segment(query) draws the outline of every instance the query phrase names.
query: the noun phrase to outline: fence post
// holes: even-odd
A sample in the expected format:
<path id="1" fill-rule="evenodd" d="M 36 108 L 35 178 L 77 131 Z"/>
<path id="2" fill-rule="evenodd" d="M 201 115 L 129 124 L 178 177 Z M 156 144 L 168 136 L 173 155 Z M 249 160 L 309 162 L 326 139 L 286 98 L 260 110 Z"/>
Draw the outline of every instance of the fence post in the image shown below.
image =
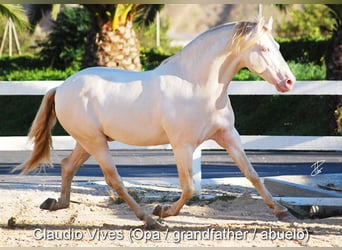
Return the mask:
<path id="1" fill-rule="evenodd" d="M 194 195 L 200 195 L 201 193 L 201 181 L 202 177 L 201 170 L 201 153 L 202 147 L 200 146 L 198 146 L 195 150 L 193 154 L 192 168 L 193 174 L 193 175 Z"/>

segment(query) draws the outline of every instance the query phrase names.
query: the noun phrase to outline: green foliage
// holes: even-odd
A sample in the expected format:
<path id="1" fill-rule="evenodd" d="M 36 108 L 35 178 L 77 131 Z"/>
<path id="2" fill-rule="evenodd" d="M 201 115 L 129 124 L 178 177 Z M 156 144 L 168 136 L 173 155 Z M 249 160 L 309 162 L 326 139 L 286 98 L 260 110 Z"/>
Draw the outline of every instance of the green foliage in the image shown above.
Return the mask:
<path id="1" fill-rule="evenodd" d="M 0 59 L 0 80 L 63 80 L 79 70 L 72 67 L 62 70 L 54 69 L 45 65 L 45 61 L 37 57 L 23 56 L 21 57 L 15 57 L 11 58 L 7 57 Z M 317 65 L 313 63 L 302 64 L 297 62 L 289 61 L 288 63 L 297 80 L 325 80 L 325 64 Z M 149 70 L 156 67 L 164 60 L 176 52 L 166 51 L 160 48 L 153 49 L 141 50 L 141 61 L 145 70 Z M 241 69 L 233 80 L 241 81 L 256 80 L 262 80 L 260 77 L 252 73 L 246 69 Z"/>
<path id="2" fill-rule="evenodd" d="M 288 64 L 291 70 L 295 76 L 297 80 L 325 80 L 326 72 L 326 68 L 325 64 L 318 65 L 314 63 L 310 62 L 311 63 L 299 63 L 291 61 L 289 61 Z"/>
<path id="3" fill-rule="evenodd" d="M 24 56 L 6 57 L 1 57 L 0 60 L 0 76 L 6 75 L 12 71 L 17 70 L 22 70 L 40 68 L 45 67 L 45 63 L 41 58 L 29 55 L 22 55 Z"/>
<path id="4" fill-rule="evenodd" d="M 335 23 L 335 19 L 331 16 L 331 12 L 327 6 L 320 4 L 304 4 L 302 9 L 297 9 L 291 10 L 289 14 L 292 17 L 289 21 L 281 23 L 278 28 L 276 34 L 281 38 L 292 39 L 318 39 L 329 38 L 334 27 Z"/>
<path id="5" fill-rule="evenodd" d="M 64 70 L 53 69 L 53 68 L 47 66 L 45 61 L 42 58 L 29 56 L 21 56 L 19 57 L 5 57 L 0 59 L 0 80 L 7 81 L 15 80 L 19 81 L 21 80 L 25 81 L 32 80 L 64 80 L 68 77 L 79 70 L 72 68 L 68 68 Z"/>
<path id="6" fill-rule="evenodd" d="M 134 27 L 141 46 L 143 48 L 155 48 L 156 46 L 156 23 L 154 22 L 148 26 L 136 25 L 136 23 Z M 169 43 L 170 45 L 170 40 L 167 36 L 167 30 L 169 29 L 170 21 L 168 20 L 164 20 L 166 21 L 161 21 L 160 26 L 160 48 L 162 48 L 165 50 L 169 50 L 170 48 Z"/>
<path id="7" fill-rule="evenodd" d="M 160 33 L 160 46 L 156 48 L 156 25 L 157 24 L 153 23 L 149 26 L 136 26 L 137 36 L 138 36 L 141 48 L 140 53 L 140 57 L 141 63 L 144 71 L 153 69 L 158 66 L 159 66 L 162 61 L 178 52 L 182 48 L 178 47 L 173 47 L 169 46 L 170 40 L 167 36 L 167 31 L 169 27 L 169 20 L 165 21 L 161 22 Z"/>
<path id="8" fill-rule="evenodd" d="M 297 80 L 324 80 L 325 78 L 325 65 L 323 64 L 321 65 L 317 65 L 313 63 L 308 63 L 304 64 L 291 61 L 289 61 L 288 64 L 291 70 L 295 76 Z M 233 80 L 240 81 L 245 81 L 262 80 L 262 78 L 254 74 L 247 69 L 241 69 L 235 76 Z"/>
<path id="9" fill-rule="evenodd" d="M 18 4 L 0 4 L 0 16 L 3 16 L 7 18 L 7 19 L 11 18 L 16 26 L 20 28 L 21 29 L 25 29 L 29 27 L 29 23 L 28 22 L 26 14 L 25 16 L 25 11 L 22 5 Z"/>
<path id="10" fill-rule="evenodd" d="M 0 131 L 0 136 L 23 136 L 27 134 L 41 102 L 43 96 L 0 96 L 0 104 L 1 108 L 0 117 L 1 122 Z M 66 135 L 66 133 L 58 122 L 53 131 L 53 135 Z"/>
<path id="11" fill-rule="evenodd" d="M 308 63 L 310 62 L 321 65 L 325 60 L 325 54 L 327 47 L 329 43 L 329 39 L 321 40 L 309 40 L 305 38 L 303 39 L 292 40 L 282 39 L 277 39 L 277 41 L 280 45 L 280 50 L 285 59 L 302 63 Z"/>
<path id="12" fill-rule="evenodd" d="M 140 52 L 140 58 L 142 66 L 145 71 L 153 69 L 158 66 L 167 58 L 173 55 L 179 49 L 174 47 L 173 51 L 169 49 L 170 50 L 165 50 L 160 47 L 158 48 L 146 49 L 142 49 Z"/>
<path id="13" fill-rule="evenodd" d="M 238 81 L 249 81 L 258 80 L 262 80 L 262 78 L 258 76 L 257 75 L 252 73 L 252 72 L 245 68 L 241 69 L 234 77 L 233 80 Z"/>
<path id="14" fill-rule="evenodd" d="M 41 49 L 39 55 L 52 66 L 59 69 L 64 69 L 69 67 L 73 67 L 78 70 L 81 66 L 85 49 L 86 41 L 90 26 L 90 16 L 88 10 L 81 8 L 66 8 L 58 15 L 57 19 L 54 23 L 52 29 L 47 38 L 43 41 L 38 43 L 38 45 Z"/>
<path id="15" fill-rule="evenodd" d="M 0 134 L 2 136 L 11 135 L 13 136 L 26 135 L 28 132 L 31 124 L 39 107 L 42 97 L 40 96 L 0 96 L 0 103 L 1 107 L 0 118 L 1 119 Z"/>
<path id="16" fill-rule="evenodd" d="M 240 134 L 249 135 L 300 135 L 304 136 L 315 135 L 319 136 L 336 135 L 336 125 L 333 112 L 334 108 L 334 104 L 330 96 L 283 96 L 276 95 L 272 96 L 230 96 L 231 101 L 236 119 L 235 125 Z M 320 119 L 315 122 L 315 118 Z"/>
<path id="17" fill-rule="evenodd" d="M 17 81 L 44 80 L 64 80 L 71 75 L 76 72 L 73 68 L 68 68 L 65 70 L 61 70 L 48 68 L 44 68 L 42 69 L 18 70 L 12 71 L 5 75 L 0 77 L 1 80 L 9 81 L 13 81 L 13 80 Z"/>

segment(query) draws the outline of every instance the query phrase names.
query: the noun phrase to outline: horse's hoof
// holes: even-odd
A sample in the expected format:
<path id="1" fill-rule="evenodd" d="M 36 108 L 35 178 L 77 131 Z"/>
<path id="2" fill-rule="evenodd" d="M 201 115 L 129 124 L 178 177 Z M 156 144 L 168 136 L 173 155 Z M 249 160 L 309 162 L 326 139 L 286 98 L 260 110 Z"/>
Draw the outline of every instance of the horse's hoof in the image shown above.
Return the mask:
<path id="1" fill-rule="evenodd" d="M 170 216 L 165 213 L 168 209 L 170 209 L 171 206 L 165 206 L 157 205 L 154 209 L 152 213 L 154 213 L 152 214 L 161 217 L 159 218 L 164 218 Z"/>
<path id="2" fill-rule="evenodd" d="M 8 221 L 8 226 L 9 228 L 14 229 L 17 225 L 17 221 L 16 217 L 11 217 Z"/>
<path id="3" fill-rule="evenodd" d="M 144 224 L 144 229 L 149 230 L 163 230 L 167 227 L 165 226 L 164 226 L 159 223 L 158 222 L 153 220 L 153 222 L 148 222 Z"/>
<path id="4" fill-rule="evenodd" d="M 157 205 L 154 209 L 152 213 L 154 213 L 152 214 L 160 217 L 161 217 L 162 211 L 163 209 L 161 205 Z"/>
<path id="5" fill-rule="evenodd" d="M 57 200 L 52 198 L 50 198 L 46 199 L 40 206 L 40 210 L 41 209 L 52 211 L 57 210 L 56 208 Z"/>
<path id="6" fill-rule="evenodd" d="M 284 222 L 289 222 L 289 223 L 297 221 L 297 218 L 294 216 L 289 212 L 285 212 L 279 217 L 278 218 L 278 219 Z"/>
<path id="7" fill-rule="evenodd" d="M 296 220 L 296 217 L 295 217 L 286 209 L 283 210 L 275 212 L 276 217 L 280 220 L 286 222 L 292 222 Z"/>

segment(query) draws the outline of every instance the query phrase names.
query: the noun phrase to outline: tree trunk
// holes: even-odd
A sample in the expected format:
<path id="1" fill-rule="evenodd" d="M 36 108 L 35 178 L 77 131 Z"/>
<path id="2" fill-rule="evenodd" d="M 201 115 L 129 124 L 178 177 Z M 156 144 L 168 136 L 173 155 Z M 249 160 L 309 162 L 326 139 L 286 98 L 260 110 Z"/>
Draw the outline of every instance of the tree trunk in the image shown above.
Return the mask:
<path id="1" fill-rule="evenodd" d="M 335 31 L 327 48 L 326 55 L 326 80 L 342 80 L 342 26 L 339 26 Z M 336 131 L 338 134 L 342 134 L 342 96 L 333 96 L 330 98 L 331 108 L 331 120 L 336 120 Z"/>
<path id="2" fill-rule="evenodd" d="M 89 31 L 87 38 L 85 49 L 85 51 L 83 59 L 83 63 L 82 68 L 92 67 L 94 66 L 98 66 L 97 61 L 98 63 L 97 52 L 97 48 L 96 39 L 98 35 L 97 34 L 99 33 L 99 29 L 97 24 L 96 22 L 92 22 L 92 26 Z M 95 19 L 95 17 L 92 18 Z"/>
<path id="3" fill-rule="evenodd" d="M 326 54 L 326 79 L 329 80 L 342 80 L 342 26 L 340 26 L 334 33 L 328 46 Z"/>
<path id="4" fill-rule="evenodd" d="M 112 31 L 111 23 L 109 22 L 102 26 L 100 32 L 97 34 L 96 41 L 97 50 L 96 51 L 97 65 L 135 71 L 141 71 L 140 54 L 140 47 L 139 42 L 134 31 L 133 26 L 131 21 L 127 21 L 126 25 L 122 25 L 117 29 Z"/>

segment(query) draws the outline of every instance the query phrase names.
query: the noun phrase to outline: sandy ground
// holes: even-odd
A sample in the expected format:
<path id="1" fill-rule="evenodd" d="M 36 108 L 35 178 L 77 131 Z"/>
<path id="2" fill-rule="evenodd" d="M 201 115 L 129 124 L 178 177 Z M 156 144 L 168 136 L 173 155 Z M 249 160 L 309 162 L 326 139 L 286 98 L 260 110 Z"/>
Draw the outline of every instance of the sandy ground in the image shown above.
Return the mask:
<path id="1" fill-rule="evenodd" d="M 230 185 L 203 186 L 201 199 L 194 199 L 184 207 L 178 216 L 167 218 L 160 222 L 166 227 L 161 230 L 146 230 L 142 227 L 143 223 L 137 219 L 125 203 L 115 204 L 108 194 L 109 188 L 102 183 L 73 184 L 71 208 L 52 212 L 39 209 L 39 205 L 47 198 L 59 198 L 59 184 L 0 184 L 0 247 L 7 247 L 52 246 L 56 247 L 67 246 L 90 246 L 94 247 L 103 246 L 149 247 L 154 246 L 162 247 L 169 246 L 213 246 L 248 247 L 253 246 L 302 247 L 335 247 L 342 246 L 342 217 L 333 217 L 324 219 L 300 220 L 291 223 L 278 221 L 271 211 L 256 194 L 253 188 Z M 139 198 L 140 205 L 151 214 L 155 204 L 170 204 L 179 194 L 178 186 L 155 184 L 149 182 L 145 185 L 129 185 L 129 189 L 134 191 Z"/>

